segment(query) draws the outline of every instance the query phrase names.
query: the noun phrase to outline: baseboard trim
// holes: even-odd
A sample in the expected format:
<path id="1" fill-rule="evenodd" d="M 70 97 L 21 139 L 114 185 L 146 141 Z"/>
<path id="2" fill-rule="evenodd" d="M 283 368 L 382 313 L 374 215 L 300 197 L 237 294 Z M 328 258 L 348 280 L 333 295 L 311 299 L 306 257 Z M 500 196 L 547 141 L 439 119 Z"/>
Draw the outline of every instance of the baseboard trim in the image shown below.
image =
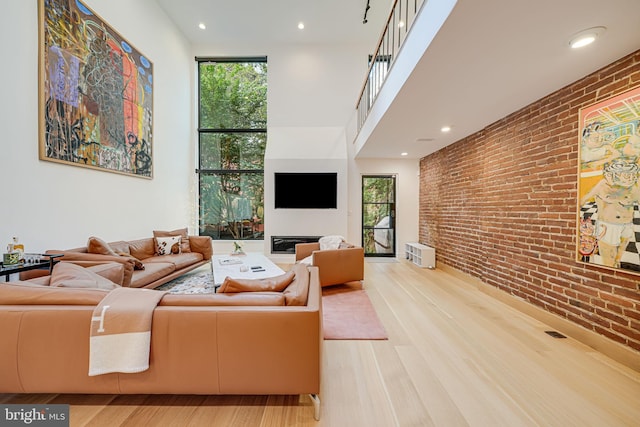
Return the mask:
<path id="1" fill-rule="evenodd" d="M 454 275 L 478 288 L 482 292 L 529 316 L 574 339 L 588 346 L 621 364 L 635 371 L 640 373 L 640 352 L 581 326 L 532 304 L 522 299 L 483 282 L 477 278 L 446 265 L 439 264 L 438 268 L 446 271 L 450 274 Z"/>

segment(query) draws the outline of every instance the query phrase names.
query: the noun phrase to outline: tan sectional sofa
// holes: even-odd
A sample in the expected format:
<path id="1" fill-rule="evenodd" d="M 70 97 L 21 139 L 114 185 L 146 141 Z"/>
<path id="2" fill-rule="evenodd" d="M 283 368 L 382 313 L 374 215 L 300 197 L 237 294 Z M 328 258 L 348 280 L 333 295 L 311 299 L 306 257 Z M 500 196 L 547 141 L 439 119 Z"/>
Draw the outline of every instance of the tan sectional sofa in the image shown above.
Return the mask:
<path id="1" fill-rule="evenodd" d="M 89 334 L 93 310 L 108 292 L 104 290 L 41 286 L 32 283 L 16 282 L 0 283 L 0 393 L 203 394 L 311 394 L 318 419 L 322 341 L 322 312 L 318 268 L 301 265 L 294 265 L 295 279 L 282 292 L 243 292 L 216 294 L 165 295 L 153 313 L 151 335 L 150 368 L 143 372 L 130 374 L 118 373 L 89 376 Z"/>
<path id="2" fill-rule="evenodd" d="M 89 253 L 90 238 L 88 246 L 64 250 L 47 250 L 48 255 L 55 253 L 64 255 L 60 260 L 65 261 L 97 263 L 102 262 L 119 262 L 125 266 L 125 275 L 122 286 L 140 288 L 155 288 L 187 272 L 210 262 L 213 253 L 211 238 L 207 236 L 188 236 L 189 252 L 166 255 L 156 255 L 156 243 L 154 237 L 144 238 L 135 240 L 111 242 L 107 244 L 114 254 L 100 253 Z M 140 261 L 144 269 L 135 268 L 136 260 Z"/>

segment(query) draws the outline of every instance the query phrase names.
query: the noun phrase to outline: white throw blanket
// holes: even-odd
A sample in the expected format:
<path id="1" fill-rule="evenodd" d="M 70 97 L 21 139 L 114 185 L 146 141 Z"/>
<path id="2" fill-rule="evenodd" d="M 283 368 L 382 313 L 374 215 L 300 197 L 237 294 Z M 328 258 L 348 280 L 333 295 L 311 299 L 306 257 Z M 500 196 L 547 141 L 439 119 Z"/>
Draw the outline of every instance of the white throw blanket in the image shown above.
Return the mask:
<path id="1" fill-rule="evenodd" d="M 319 239 L 320 250 L 334 250 L 339 248 L 341 243 L 344 241 L 344 237 L 337 235 L 331 235 L 327 236 L 324 236 Z"/>
<path id="2" fill-rule="evenodd" d="M 119 287 L 109 292 L 94 310 L 91 323 L 90 346 L 89 376 L 93 376 L 116 372 L 129 373 L 143 372 L 149 368 L 149 360 L 151 336 L 151 324 L 154 310 L 158 303 L 166 292 L 147 289 L 125 288 Z"/>

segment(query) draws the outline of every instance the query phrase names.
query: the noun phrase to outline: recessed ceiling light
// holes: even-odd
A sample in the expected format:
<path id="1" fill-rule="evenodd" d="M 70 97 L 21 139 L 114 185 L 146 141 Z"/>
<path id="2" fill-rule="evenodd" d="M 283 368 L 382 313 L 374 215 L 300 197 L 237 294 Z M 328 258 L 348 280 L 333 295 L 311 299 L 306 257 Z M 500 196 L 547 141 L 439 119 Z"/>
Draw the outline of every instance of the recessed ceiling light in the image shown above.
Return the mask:
<path id="1" fill-rule="evenodd" d="M 206 29 L 206 25 L 203 23 L 199 23 L 198 27 L 203 30 Z"/>
<path id="2" fill-rule="evenodd" d="M 606 29 L 605 27 L 594 27 L 582 31 L 572 36 L 569 43 L 570 47 L 575 49 L 583 47 L 588 45 L 594 42 Z"/>
<path id="3" fill-rule="evenodd" d="M 405 26 L 405 22 L 401 20 L 401 21 L 398 22 L 398 26 L 399 28 L 403 28 Z"/>
<path id="4" fill-rule="evenodd" d="M 445 133 L 450 131 L 451 129 L 451 127 L 449 126 L 444 126 L 441 128 L 441 132 Z"/>
<path id="5" fill-rule="evenodd" d="M 402 151 L 401 156 L 406 156 L 409 154 L 407 152 L 403 152 Z"/>
<path id="6" fill-rule="evenodd" d="M 305 26 L 303 22 L 299 22 L 298 25 L 298 29 L 302 30 L 303 28 L 304 30 Z"/>

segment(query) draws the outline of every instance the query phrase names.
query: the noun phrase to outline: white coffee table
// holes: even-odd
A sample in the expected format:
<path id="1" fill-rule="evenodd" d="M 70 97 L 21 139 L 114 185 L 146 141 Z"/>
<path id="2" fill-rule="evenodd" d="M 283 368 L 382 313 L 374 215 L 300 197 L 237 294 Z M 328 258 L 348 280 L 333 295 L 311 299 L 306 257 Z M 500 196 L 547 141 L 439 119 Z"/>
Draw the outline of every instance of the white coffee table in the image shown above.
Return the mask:
<path id="1" fill-rule="evenodd" d="M 257 279 L 271 277 L 280 275 L 285 272 L 276 265 L 263 254 L 256 252 L 249 252 L 244 255 L 214 255 L 212 260 L 214 283 L 216 288 L 221 285 L 226 277 L 238 279 Z"/>

